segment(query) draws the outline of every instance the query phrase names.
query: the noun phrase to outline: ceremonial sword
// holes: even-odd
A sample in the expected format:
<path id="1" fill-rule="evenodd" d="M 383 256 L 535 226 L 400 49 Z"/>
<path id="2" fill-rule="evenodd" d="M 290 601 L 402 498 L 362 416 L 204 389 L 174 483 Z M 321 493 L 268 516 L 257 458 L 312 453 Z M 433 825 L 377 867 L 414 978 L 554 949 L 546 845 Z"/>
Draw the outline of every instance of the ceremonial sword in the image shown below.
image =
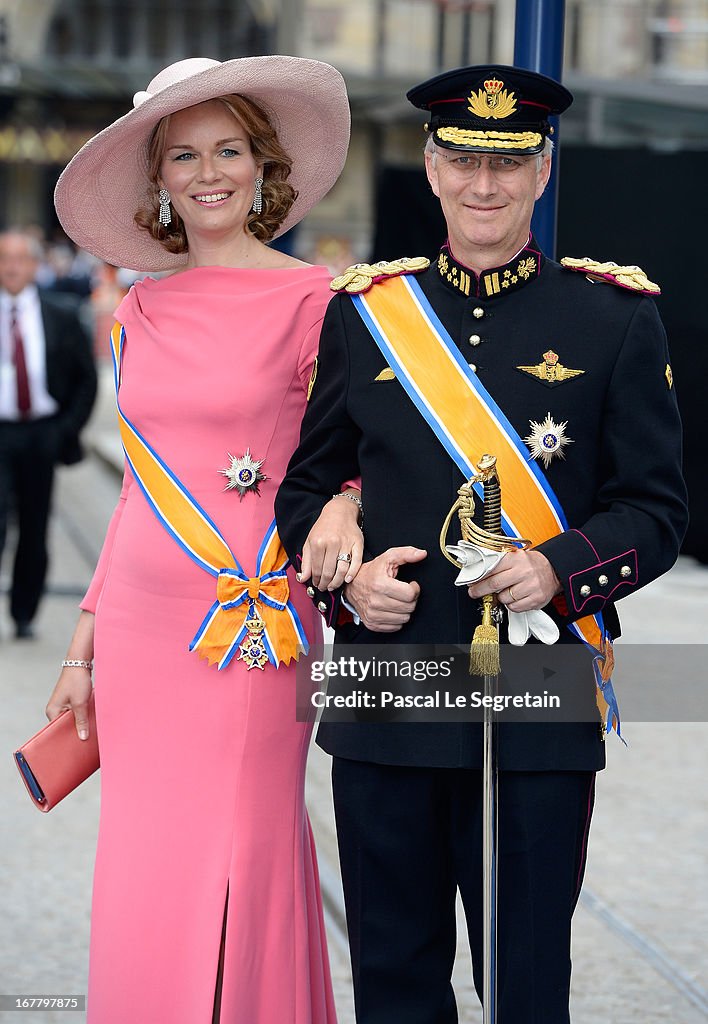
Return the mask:
<path id="1" fill-rule="evenodd" d="M 484 689 L 483 750 L 483 974 L 483 1024 L 497 1024 L 497 929 L 498 803 L 497 726 L 494 698 L 497 694 L 500 663 L 498 625 L 501 613 L 494 594 L 482 597 L 482 623 L 476 628 L 470 648 L 470 674 L 482 676 Z M 527 541 L 501 534 L 501 485 L 496 466 L 496 456 L 483 455 L 478 464 L 478 473 L 458 490 L 458 498 L 448 514 L 441 530 L 440 547 L 447 560 L 460 567 L 461 563 L 449 555 L 444 544 L 453 514 L 457 512 L 464 541 L 486 551 L 497 552 L 509 551 L 518 546 L 529 546 Z M 484 499 L 483 528 L 477 527 L 474 520 L 474 483 L 482 483 Z"/>

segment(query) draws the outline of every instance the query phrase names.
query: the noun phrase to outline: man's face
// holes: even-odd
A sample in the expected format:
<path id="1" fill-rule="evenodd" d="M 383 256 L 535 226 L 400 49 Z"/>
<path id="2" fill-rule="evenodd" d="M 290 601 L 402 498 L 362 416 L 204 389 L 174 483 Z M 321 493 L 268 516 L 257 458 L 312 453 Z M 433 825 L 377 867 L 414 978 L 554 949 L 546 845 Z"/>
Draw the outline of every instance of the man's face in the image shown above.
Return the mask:
<path id="1" fill-rule="evenodd" d="M 17 295 L 29 284 L 34 281 L 38 268 L 37 261 L 33 255 L 29 240 L 19 235 L 10 234 L 0 238 L 0 286 L 12 295 Z"/>
<path id="2" fill-rule="evenodd" d="M 490 155 L 436 148 L 435 155 L 425 152 L 426 172 L 433 192 L 440 200 L 447 225 L 452 251 L 463 263 L 488 250 L 501 262 L 512 257 L 527 241 L 534 204 L 543 191 L 550 175 L 551 157 Z"/>

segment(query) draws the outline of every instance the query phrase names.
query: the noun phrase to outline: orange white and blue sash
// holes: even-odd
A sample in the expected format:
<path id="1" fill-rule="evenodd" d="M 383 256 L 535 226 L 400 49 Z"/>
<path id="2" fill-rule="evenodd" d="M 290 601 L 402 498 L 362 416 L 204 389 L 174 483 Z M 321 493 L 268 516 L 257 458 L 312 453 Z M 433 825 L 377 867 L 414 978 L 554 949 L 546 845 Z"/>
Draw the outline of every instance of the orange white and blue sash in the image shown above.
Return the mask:
<path id="1" fill-rule="evenodd" d="M 126 330 L 117 322 L 111 333 L 111 346 L 121 439 L 128 464 L 150 507 L 165 530 L 186 554 L 202 569 L 216 578 L 216 598 L 188 647 L 221 670 L 230 663 L 248 632 L 246 618 L 254 615 L 264 623 L 262 638 L 268 661 L 276 667 L 282 662 L 288 663 L 309 647 L 301 622 L 289 598 L 289 586 L 286 573 L 289 563 L 273 520 L 264 537 L 257 556 L 254 576 L 250 577 L 242 568 L 217 526 L 167 464 L 123 412 L 119 397 Z"/>
<path id="2" fill-rule="evenodd" d="M 467 480 L 477 473 L 476 464 L 486 451 L 497 456 L 497 466 L 503 485 L 502 529 L 508 536 L 528 538 L 534 545 L 569 529 L 561 504 L 537 463 L 531 459 L 525 443 L 474 372 L 470 368 L 413 276 L 400 276 L 379 283 L 367 292 L 352 297 L 355 307 L 392 370 L 414 404 Z M 609 731 L 614 726 L 619 734 L 619 714 L 609 672 L 612 664 L 611 643 L 600 615 L 585 616 L 567 627 L 592 650 L 599 705 Z M 476 485 L 478 496 L 483 499 L 482 485 Z"/>

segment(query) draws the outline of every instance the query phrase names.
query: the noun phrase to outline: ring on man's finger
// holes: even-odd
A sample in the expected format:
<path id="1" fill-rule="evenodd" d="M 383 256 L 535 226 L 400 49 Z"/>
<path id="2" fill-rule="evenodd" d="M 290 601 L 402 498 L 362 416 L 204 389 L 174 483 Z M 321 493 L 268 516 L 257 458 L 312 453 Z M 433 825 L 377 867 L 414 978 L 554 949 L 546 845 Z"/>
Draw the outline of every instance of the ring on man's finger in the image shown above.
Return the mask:
<path id="1" fill-rule="evenodd" d="M 509 603 L 515 603 L 516 600 L 514 596 L 512 587 L 508 587 L 509 591 L 510 601 Z"/>
<path id="2" fill-rule="evenodd" d="M 344 561 L 351 564 L 352 558 L 352 553 L 340 553 L 337 557 L 336 561 Z"/>

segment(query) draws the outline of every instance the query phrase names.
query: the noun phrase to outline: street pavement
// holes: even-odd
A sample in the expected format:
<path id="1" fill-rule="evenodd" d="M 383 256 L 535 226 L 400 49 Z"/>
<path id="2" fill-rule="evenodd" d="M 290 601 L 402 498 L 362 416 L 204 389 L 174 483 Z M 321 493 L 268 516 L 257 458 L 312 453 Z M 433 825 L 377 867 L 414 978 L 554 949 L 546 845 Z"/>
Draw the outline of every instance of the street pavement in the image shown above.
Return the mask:
<path id="1" fill-rule="evenodd" d="M 574 922 L 572 1012 L 573 1024 L 697 1024 L 708 1021 L 708 874 L 705 855 L 708 844 L 708 723 L 699 721 L 669 722 L 626 722 L 627 748 L 613 736 L 608 741 L 608 768 L 599 775 L 585 886 Z M 0 765 L 2 936 L 0 947 L 0 995 L 85 994 L 92 865 L 98 816 L 99 780 L 96 775 L 47 816 L 30 804 L 10 753 L 44 723 L 43 710 L 75 622 L 78 601 L 88 581 L 120 483 L 114 467 L 120 458 L 106 373 L 102 399 L 87 436 L 94 454 L 81 465 L 60 470 L 51 533 L 52 561 L 48 593 L 41 608 L 34 642 L 13 639 L 3 598 L 0 614 L 0 687 L 4 712 L 0 720 Z M 708 570 L 682 558 L 671 573 L 621 604 L 624 634 L 639 644 L 706 644 L 708 616 Z M 329 758 L 313 746 L 308 773 L 308 804 L 317 840 L 340 1024 L 354 1023 L 329 783 Z M 483 1019 L 472 985 L 463 916 L 454 981 L 462 1023 L 477 1024 Z M 29 1024 L 84 1019 L 80 1012 L 2 1011 L 0 1021 L 23 1021 Z M 621 642 L 618 646 L 616 681 L 621 698 Z"/>

